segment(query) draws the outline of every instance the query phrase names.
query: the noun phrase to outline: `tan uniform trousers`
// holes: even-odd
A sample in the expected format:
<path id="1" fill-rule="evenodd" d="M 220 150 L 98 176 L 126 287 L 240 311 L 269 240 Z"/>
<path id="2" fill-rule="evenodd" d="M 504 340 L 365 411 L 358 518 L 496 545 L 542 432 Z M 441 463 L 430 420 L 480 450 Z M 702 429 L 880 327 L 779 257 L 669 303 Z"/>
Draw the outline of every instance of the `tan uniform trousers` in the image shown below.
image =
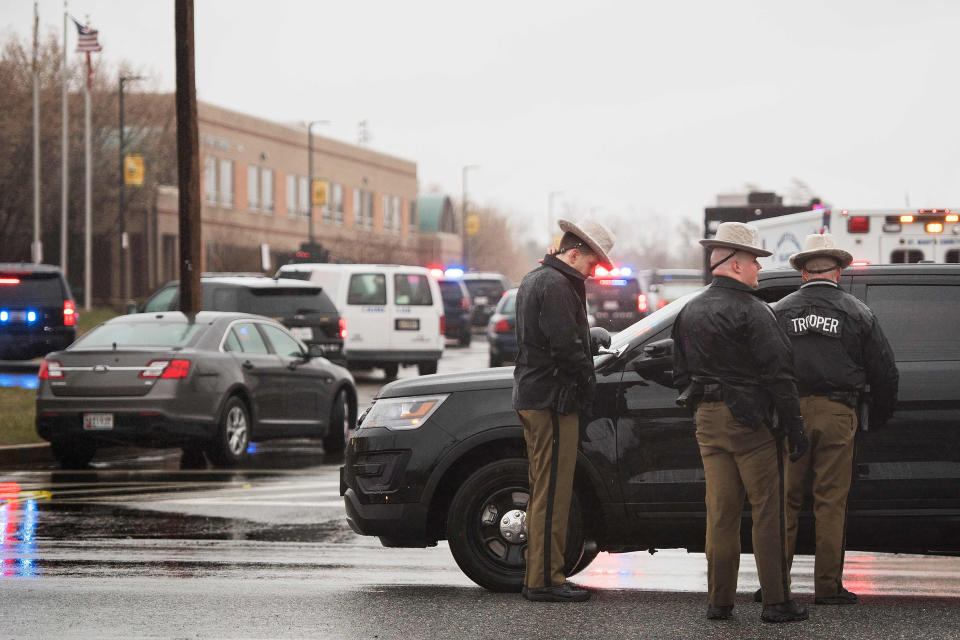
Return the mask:
<path id="1" fill-rule="evenodd" d="M 579 435 L 579 414 L 559 415 L 548 409 L 538 410 L 521 410 L 517 412 L 523 425 L 529 463 L 530 496 L 526 510 L 527 541 L 525 585 L 531 588 L 559 585 L 565 582 L 564 557 Z"/>
<path id="2" fill-rule="evenodd" d="M 724 402 L 701 402 L 696 413 L 696 436 L 705 470 L 707 519 L 705 548 L 708 565 L 708 584 L 709 604 L 715 606 L 733 605 L 735 599 L 741 550 L 740 528 L 745 497 L 749 500 L 752 511 L 752 541 L 764 604 L 777 604 L 790 599 L 784 529 L 783 483 L 776 442 L 771 432 L 765 426 L 755 430 L 736 422 Z"/>
<path id="3" fill-rule="evenodd" d="M 842 583 L 845 523 L 847 498 L 851 483 L 855 433 L 857 428 L 856 410 L 841 403 L 832 401 L 824 396 L 801 397 L 801 408 L 806 432 L 810 442 L 810 450 L 803 458 L 787 466 L 787 541 L 791 567 L 796 544 L 799 512 L 812 481 L 816 544 L 814 581 L 816 597 L 834 597 Z"/>

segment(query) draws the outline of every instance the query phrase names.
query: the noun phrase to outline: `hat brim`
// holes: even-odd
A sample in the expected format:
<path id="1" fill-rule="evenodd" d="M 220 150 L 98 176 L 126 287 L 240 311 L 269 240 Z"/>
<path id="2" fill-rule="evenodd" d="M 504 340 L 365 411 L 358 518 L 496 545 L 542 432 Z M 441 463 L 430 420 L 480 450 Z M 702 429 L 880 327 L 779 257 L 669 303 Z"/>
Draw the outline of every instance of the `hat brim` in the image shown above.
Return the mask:
<path id="1" fill-rule="evenodd" d="M 727 248 L 734 249 L 748 253 L 760 257 L 767 257 L 772 255 L 772 252 L 749 245 L 711 239 L 700 239 L 700 244 L 707 248 Z"/>
<path id="2" fill-rule="evenodd" d="M 817 257 L 828 257 L 837 260 L 840 268 L 846 268 L 852 263 L 853 259 L 852 255 L 848 252 L 841 249 L 817 249 L 797 253 L 790 256 L 789 260 L 790 266 L 799 271 L 802 271 L 804 265 L 809 259 Z"/>
<path id="3" fill-rule="evenodd" d="M 608 255 L 592 238 L 575 223 L 568 220 L 561 219 L 557 221 L 562 231 L 572 233 L 585 242 L 600 259 L 600 265 L 608 269 L 613 269 L 613 263 Z"/>

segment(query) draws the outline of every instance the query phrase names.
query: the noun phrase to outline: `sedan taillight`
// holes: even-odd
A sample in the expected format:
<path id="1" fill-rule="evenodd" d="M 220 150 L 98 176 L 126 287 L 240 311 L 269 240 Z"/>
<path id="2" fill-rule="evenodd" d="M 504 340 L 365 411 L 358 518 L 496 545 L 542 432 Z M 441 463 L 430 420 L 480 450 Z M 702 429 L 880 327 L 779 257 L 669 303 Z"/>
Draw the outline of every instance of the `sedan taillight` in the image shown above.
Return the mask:
<path id="1" fill-rule="evenodd" d="M 504 318 L 500 318 L 496 323 L 494 329 L 495 333 L 509 333 L 512 331 L 508 321 Z"/>
<path id="2" fill-rule="evenodd" d="M 74 302 L 70 300 L 65 300 L 63 303 L 63 322 L 64 326 L 76 326 L 77 315 Z"/>
<path id="3" fill-rule="evenodd" d="M 191 361 L 187 360 L 173 359 L 175 360 L 152 360 L 147 366 L 138 376 L 141 378 L 182 379 L 188 376 Z"/>
<path id="4" fill-rule="evenodd" d="M 345 340 L 348 334 L 347 327 L 347 322 L 342 316 L 339 320 L 339 332 L 340 338 Z"/>
<path id="5" fill-rule="evenodd" d="M 38 379 L 42 380 L 53 379 L 61 379 L 65 377 L 59 361 L 51 361 L 43 360 L 38 373 Z"/>

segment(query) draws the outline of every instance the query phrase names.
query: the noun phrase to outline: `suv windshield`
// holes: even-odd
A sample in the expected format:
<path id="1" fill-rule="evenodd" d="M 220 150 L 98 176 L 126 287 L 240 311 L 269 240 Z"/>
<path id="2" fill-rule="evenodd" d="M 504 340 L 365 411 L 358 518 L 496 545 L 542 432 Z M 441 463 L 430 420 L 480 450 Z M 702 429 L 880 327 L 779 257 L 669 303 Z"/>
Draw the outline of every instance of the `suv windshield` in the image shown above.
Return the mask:
<path id="1" fill-rule="evenodd" d="M 0 305 L 42 305 L 59 306 L 63 303 L 64 295 L 59 275 L 55 273 L 43 274 L 0 273 Z"/>
<path id="2" fill-rule="evenodd" d="M 137 347 L 181 348 L 190 344 L 196 336 L 199 336 L 207 325 L 183 322 L 154 322 L 132 321 L 130 322 L 109 322 L 101 325 L 87 333 L 69 348 L 70 350 L 85 349 Z"/>

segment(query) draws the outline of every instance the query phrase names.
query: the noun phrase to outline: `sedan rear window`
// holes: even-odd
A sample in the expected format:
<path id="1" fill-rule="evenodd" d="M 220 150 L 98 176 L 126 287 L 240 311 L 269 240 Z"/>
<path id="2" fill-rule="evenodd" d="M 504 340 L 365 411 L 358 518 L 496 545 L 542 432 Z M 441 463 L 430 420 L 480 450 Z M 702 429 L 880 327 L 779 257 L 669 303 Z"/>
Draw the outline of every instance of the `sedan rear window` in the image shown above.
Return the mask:
<path id="1" fill-rule="evenodd" d="M 64 297 L 59 274 L 33 274 L 7 273 L 0 273 L 0 305 L 47 305 L 58 306 L 62 304 Z"/>
<path id="2" fill-rule="evenodd" d="M 70 347 L 70 350 L 83 349 L 118 348 L 132 347 L 141 348 L 180 348 L 188 346 L 200 335 L 208 325 L 181 322 L 109 322 L 99 326 L 86 334 Z"/>

